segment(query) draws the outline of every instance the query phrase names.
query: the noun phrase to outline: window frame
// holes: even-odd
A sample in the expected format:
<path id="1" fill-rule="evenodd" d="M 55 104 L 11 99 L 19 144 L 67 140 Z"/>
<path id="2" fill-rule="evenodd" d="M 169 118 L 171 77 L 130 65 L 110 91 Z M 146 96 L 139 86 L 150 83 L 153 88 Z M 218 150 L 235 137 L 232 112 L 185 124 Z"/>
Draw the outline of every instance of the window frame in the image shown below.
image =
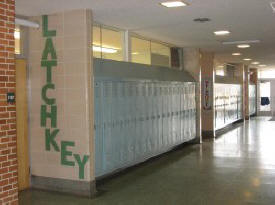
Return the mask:
<path id="1" fill-rule="evenodd" d="M 92 26 L 99 27 L 100 29 L 100 44 L 102 47 L 102 29 L 105 29 L 117 32 L 121 32 L 123 40 L 122 41 L 122 47 L 123 51 L 122 52 L 124 53 L 122 61 L 125 62 L 133 62 L 132 59 L 132 50 L 131 39 L 132 37 L 147 41 L 149 41 L 150 47 L 150 64 L 145 64 L 148 65 L 155 66 L 157 65 L 152 65 L 152 56 L 151 58 L 152 52 L 152 42 L 158 44 L 160 44 L 170 49 L 169 64 L 168 68 L 174 68 L 171 64 L 172 59 L 171 58 L 171 48 L 173 48 L 173 47 L 181 49 L 181 47 L 168 43 L 155 39 L 144 36 L 130 30 L 123 29 L 111 26 L 106 25 L 99 22 L 95 21 Z M 130 56 L 131 57 L 127 60 L 125 56 L 126 51 Z M 126 32 L 128 32 L 128 35 L 127 35 L 129 39 L 130 40 L 126 41 Z M 103 59 L 102 52 L 100 52 L 100 58 Z M 181 68 L 182 64 L 182 62 L 180 62 L 180 66 L 179 69 Z M 93 50 L 93 41 L 92 43 L 92 52 Z M 126 42 L 128 42 L 128 45 L 125 45 Z M 128 48 L 128 50 L 125 49 Z"/>
<path id="2" fill-rule="evenodd" d="M 100 45 L 102 48 L 102 29 L 110 30 L 111 31 L 118 32 L 122 33 L 122 43 L 121 48 L 122 46 L 122 51 L 123 53 L 126 52 L 125 49 L 125 42 L 124 38 L 125 30 L 110 26 L 105 25 L 98 22 L 94 22 L 92 26 L 92 28 L 95 27 L 99 27 L 100 31 Z M 104 59 L 106 58 L 103 58 L 102 51 L 100 53 L 100 59 Z M 121 61 L 124 62 L 125 62 L 125 59 L 123 54 L 123 57 Z M 94 44 L 92 41 L 92 51 L 93 53 L 93 48 Z M 93 33 L 92 34 L 93 36 Z M 94 58 L 94 55 L 93 56 Z"/>
<path id="3" fill-rule="evenodd" d="M 149 41 L 150 45 L 150 64 L 146 64 L 146 65 L 157 66 L 152 64 L 152 56 L 151 58 L 152 52 L 152 42 L 155 43 L 160 44 L 169 48 L 170 49 L 169 64 L 168 68 L 174 68 L 171 65 L 171 48 L 174 47 L 179 47 L 165 42 L 150 38 L 140 35 L 134 32 L 129 32 L 130 38 L 131 39 L 132 37 L 137 38 L 143 40 Z M 130 51 L 129 51 L 132 56 L 132 51 L 131 49 Z M 132 50 L 132 45 L 130 47 Z M 131 61 L 129 62 L 132 62 L 132 58 Z M 131 43 L 131 40 L 130 41 Z"/>

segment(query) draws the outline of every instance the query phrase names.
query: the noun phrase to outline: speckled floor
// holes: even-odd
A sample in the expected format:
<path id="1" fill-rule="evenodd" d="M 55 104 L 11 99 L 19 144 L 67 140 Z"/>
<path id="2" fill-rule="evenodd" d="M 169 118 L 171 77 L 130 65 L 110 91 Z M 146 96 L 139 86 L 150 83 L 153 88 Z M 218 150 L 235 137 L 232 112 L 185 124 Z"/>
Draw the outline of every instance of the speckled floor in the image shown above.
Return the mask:
<path id="1" fill-rule="evenodd" d="M 207 140 L 201 145 L 191 145 L 163 156 L 148 163 L 142 165 L 124 174 L 109 180 L 102 185 L 98 186 L 99 194 L 96 198 L 90 199 L 55 193 L 34 190 L 30 191 L 25 191 L 20 193 L 20 205 L 27 204 L 48 205 L 112 204 L 143 205 L 141 204 L 174 205 L 181 204 L 188 205 L 216 205 L 262 204 L 275 205 L 275 121 L 269 121 L 269 118 L 253 118 L 250 122 L 242 125 L 214 140 Z"/>

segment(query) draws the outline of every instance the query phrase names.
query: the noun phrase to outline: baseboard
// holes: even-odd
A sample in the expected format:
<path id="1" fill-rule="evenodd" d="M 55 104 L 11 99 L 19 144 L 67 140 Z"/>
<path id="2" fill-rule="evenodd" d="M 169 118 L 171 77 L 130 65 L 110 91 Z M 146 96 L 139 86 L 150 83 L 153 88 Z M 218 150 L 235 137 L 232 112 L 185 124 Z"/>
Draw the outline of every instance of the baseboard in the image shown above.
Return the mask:
<path id="1" fill-rule="evenodd" d="M 88 197 L 94 197 L 96 193 L 96 188 L 95 181 L 88 182 L 86 181 L 79 181 L 64 179 L 52 178 L 48 177 L 36 176 L 32 175 L 31 178 L 31 184 L 32 188 L 35 188 L 43 190 L 61 192 L 71 194 Z"/>
<path id="2" fill-rule="evenodd" d="M 241 125 L 240 122 L 245 122 L 243 121 L 245 120 L 241 119 L 236 121 L 232 123 L 231 123 L 224 127 L 220 129 L 216 130 L 216 136 L 214 137 L 218 137 L 225 133 L 234 129 L 240 125 Z"/>
<path id="3" fill-rule="evenodd" d="M 204 139 L 215 138 L 215 131 L 214 130 L 210 130 L 209 132 L 209 130 L 205 131 L 206 130 L 202 130 L 202 138 Z"/>

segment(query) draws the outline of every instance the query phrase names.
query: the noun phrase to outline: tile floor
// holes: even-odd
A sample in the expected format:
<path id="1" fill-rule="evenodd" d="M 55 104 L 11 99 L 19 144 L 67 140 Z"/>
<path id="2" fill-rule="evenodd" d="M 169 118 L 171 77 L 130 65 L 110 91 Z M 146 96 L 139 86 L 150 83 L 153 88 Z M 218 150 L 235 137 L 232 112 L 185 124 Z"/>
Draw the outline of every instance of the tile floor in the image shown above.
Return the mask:
<path id="1" fill-rule="evenodd" d="M 90 199 L 67 195 L 35 190 L 20 192 L 20 205 L 64 205 L 91 205 L 95 204 L 102 205 L 107 204 L 118 205 L 144 205 L 163 205 L 228 205 L 251 204 L 264 204 L 271 205 L 275 204 L 275 121 L 268 121 L 269 118 L 257 118 L 253 118 L 248 122 L 241 124 L 231 131 L 221 136 L 214 140 L 205 140 L 203 144 L 199 145 L 189 145 L 149 162 L 137 167 L 98 186 L 99 193 L 96 198 Z"/>

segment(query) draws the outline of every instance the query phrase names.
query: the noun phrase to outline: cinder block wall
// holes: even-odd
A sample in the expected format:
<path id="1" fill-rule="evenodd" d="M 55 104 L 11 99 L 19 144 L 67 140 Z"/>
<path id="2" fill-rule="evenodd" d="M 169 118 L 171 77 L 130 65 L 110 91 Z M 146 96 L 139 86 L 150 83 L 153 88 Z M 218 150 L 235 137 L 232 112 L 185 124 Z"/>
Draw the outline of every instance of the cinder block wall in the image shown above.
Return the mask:
<path id="1" fill-rule="evenodd" d="M 91 196 L 95 190 L 94 181 L 93 115 L 92 60 L 92 53 L 91 49 L 92 41 L 92 13 L 88 10 L 82 9 L 35 17 L 30 19 L 37 22 L 42 26 L 38 29 L 29 29 L 29 83 L 30 87 L 29 92 L 30 97 L 29 101 L 30 111 L 30 136 L 31 180 L 32 186 L 44 189 L 68 192 L 82 195 Z"/>
<path id="2" fill-rule="evenodd" d="M 14 43 L 14 32 L 15 10 L 15 0 L 0 0 L 0 204 L 18 204 L 18 182 L 17 178 L 18 174 L 17 169 L 18 169 L 17 165 L 16 130 L 16 110 L 15 103 L 7 103 L 7 93 L 15 93 L 15 66 Z"/>

